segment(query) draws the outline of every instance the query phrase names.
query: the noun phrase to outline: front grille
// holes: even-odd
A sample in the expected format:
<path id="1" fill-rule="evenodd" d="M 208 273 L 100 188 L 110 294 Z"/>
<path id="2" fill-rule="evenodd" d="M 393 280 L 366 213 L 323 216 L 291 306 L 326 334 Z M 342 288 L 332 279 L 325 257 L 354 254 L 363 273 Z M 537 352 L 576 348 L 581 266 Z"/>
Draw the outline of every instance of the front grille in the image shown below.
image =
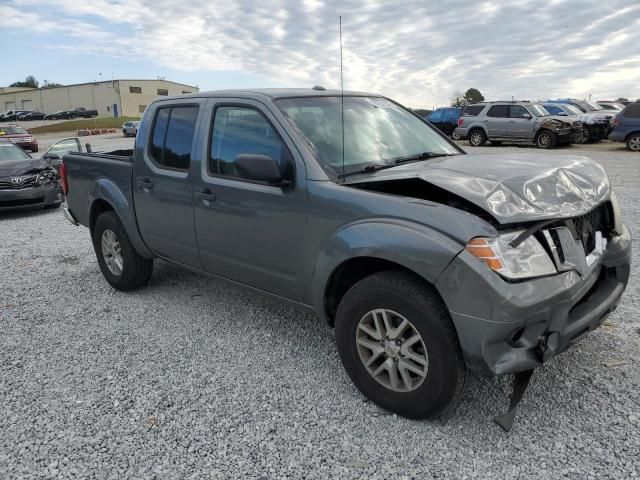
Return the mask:
<path id="1" fill-rule="evenodd" d="M 33 175 L 28 177 L 12 177 L 14 178 L 20 178 L 21 180 L 17 182 L 12 181 L 11 177 L 5 178 L 0 179 L 0 190 L 14 190 L 26 188 L 31 188 L 36 186 L 37 182 L 37 175 Z"/>
<path id="2" fill-rule="evenodd" d="M 596 236 L 596 232 L 600 231 L 605 238 L 610 237 L 613 226 L 613 219 L 612 208 L 610 202 L 605 202 L 589 212 L 579 217 L 575 217 L 559 223 L 554 226 L 568 226 L 575 238 L 581 242 L 586 254 L 591 253 L 595 248 Z M 558 234 L 552 227 L 549 233 L 559 255 L 561 262 L 564 262 L 564 255 Z"/>

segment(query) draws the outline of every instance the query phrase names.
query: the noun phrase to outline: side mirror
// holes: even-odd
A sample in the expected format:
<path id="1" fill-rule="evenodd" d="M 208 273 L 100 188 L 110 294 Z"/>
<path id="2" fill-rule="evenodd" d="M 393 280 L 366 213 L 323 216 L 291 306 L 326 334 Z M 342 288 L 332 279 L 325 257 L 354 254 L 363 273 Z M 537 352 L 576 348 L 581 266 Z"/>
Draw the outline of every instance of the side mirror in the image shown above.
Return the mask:
<path id="1" fill-rule="evenodd" d="M 530 114 L 528 113 L 524 113 L 522 116 L 522 118 L 529 119 L 531 119 L 532 118 Z"/>
<path id="2" fill-rule="evenodd" d="M 235 166 L 240 177 L 250 180 L 264 182 L 270 185 L 284 187 L 288 186 L 291 182 L 283 178 L 283 176 L 279 166 L 275 159 L 269 156 L 260 154 L 241 154 L 235 157 Z"/>

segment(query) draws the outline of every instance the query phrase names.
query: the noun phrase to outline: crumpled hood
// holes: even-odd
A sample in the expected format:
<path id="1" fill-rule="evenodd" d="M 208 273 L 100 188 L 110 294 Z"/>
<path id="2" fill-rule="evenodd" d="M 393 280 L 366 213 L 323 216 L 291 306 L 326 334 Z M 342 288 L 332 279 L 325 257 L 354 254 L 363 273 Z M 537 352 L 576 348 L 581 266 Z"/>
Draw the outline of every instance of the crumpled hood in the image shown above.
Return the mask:
<path id="1" fill-rule="evenodd" d="M 364 183 L 419 178 L 465 199 L 490 213 L 499 223 L 506 224 L 583 215 L 610 196 L 610 185 L 608 177 L 602 166 L 586 157 L 574 155 L 524 154 L 514 153 L 510 154 L 474 154 L 458 155 L 408 164 L 380 171 L 373 174 L 354 177 L 348 184 L 360 185 Z"/>
<path id="2" fill-rule="evenodd" d="M 3 177 L 18 176 L 30 173 L 36 173 L 43 170 L 51 168 L 43 159 L 34 159 L 32 160 L 22 160 L 0 161 L 0 178 Z"/>

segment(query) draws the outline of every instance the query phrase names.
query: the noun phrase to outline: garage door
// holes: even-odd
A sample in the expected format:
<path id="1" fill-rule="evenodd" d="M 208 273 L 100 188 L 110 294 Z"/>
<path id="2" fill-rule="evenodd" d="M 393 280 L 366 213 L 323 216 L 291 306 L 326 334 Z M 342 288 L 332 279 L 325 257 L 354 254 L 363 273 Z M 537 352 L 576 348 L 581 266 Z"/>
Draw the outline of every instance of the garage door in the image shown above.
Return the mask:
<path id="1" fill-rule="evenodd" d="M 22 100 L 22 109 L 31 111 L 33 108 L 33 101 L 31 100 Z"/>
<path id="2" fill-rule="evenodd" d="M 15 102 L 5 102 L 5 110 L 15 110 Z"/>

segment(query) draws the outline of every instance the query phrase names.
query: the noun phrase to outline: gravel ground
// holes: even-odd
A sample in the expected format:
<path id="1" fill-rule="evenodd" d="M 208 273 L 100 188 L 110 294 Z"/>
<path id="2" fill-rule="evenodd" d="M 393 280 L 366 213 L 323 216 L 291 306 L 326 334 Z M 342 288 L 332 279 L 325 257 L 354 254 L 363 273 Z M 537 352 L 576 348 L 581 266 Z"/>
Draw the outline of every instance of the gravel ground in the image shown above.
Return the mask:
<path id="1" fill-rule="evenodd" d="M 490 418 L 507 407 L 510 388 L 507 379 L 473 378 L 455 414 L 446 421 L 413 421 L 380 412 L 355 389 L 341 367 L 331 329 L 306 312 L 281 305 L 238 288 L 158 262 L 150 287 L 128 295 L 111 289 L 100 275 L 87 230 L 67 224 L 59 211 L 4 214 L 0 219 L 0 478 L 364 478 L 385 478 L 624 479 L 640 477 L 640 370 L 636 367 L 640 345 L 639 285 L 635 274 L 619 308 L 602 327 L 537 371 L 521 405 L 513 431 L 505 435 Z M 627 226 L 640 238 L 639 156 L 607 143 L 597 146 L 564 148 L 551 154 L 582 152 L 603 163 L 621 200 Z M 519 147 L 484 147 L 479 152 L 505 152 Z M 637 266 L 638 242 L 633 242 Z"/>

